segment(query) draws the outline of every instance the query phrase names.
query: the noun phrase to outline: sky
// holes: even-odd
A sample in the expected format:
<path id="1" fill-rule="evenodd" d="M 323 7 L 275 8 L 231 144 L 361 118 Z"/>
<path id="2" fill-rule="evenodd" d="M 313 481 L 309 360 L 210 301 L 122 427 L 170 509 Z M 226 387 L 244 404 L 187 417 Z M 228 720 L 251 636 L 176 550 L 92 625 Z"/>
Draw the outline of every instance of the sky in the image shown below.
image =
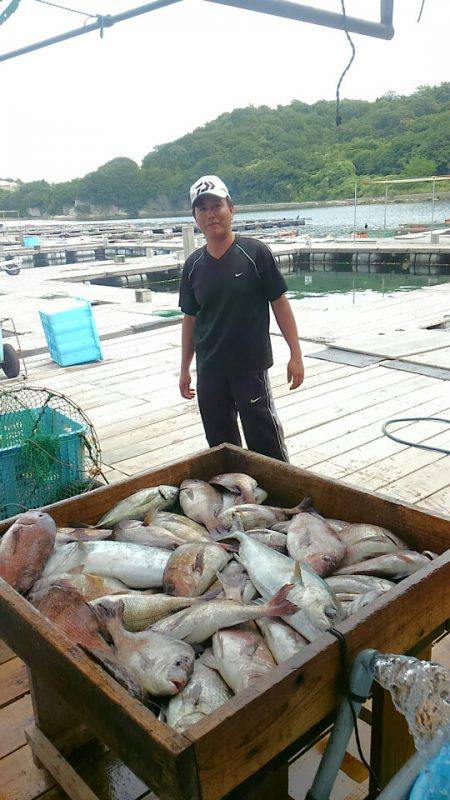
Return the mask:
<path id="1" fill-rule="evenodd" d="M 157 145 L 172 141 L 224 113 L 250 104 L 276 107 L 297 99 L 307 103 L 334 99 L 338 79 L 351 54 L 344 32 L 197 0 L 182 1 L 106 29 L 102 40 L 98 31 L 0 63 L 0 177 L 56 182 L 82 176 L 115 157 L 126 156 L 139 162 Z M 449 79 L 448 34 L 450 27 L 450 1 L 426 0 L 420 24 L 417 19 L 422 0 L 394 0 L 394 39 L 386 41 L 353 34 L 357 57 L 343 82 L 341 97 L 372 100 L 389 91 L 410 95 L 419 85 L 435 85 Z M 17 11 L 0 28 L 0 54 L 83 25 L 86 17 L 43 4 L 35 0 L 22 0 Z M 142 4 L 145 0 L 51 0 L 89 14 L 116 14 Z M 346 0 L 347 14 L 375 20 L 379 10 L 379 0 Z M 303 0 L 308 5 L 340 12 L 341 0 Z M 0 11 L 10 2 L 0 0 Z"/>

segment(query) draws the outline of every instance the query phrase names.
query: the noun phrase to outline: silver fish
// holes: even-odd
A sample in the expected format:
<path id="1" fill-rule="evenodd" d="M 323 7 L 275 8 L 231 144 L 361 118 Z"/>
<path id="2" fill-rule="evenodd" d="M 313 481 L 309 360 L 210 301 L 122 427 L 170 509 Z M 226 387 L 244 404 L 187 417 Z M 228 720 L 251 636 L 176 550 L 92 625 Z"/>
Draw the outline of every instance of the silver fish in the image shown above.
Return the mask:
<path id="1" fill-rule="evenodd" d="M 261 618 L 256 621 L 273 656 L 278 664 L 288 659 L 301 650 L 304 646 L 308 644 L 308 641 L 289 625 L 281 620 Z"/>
<path id="2" fill-rule="evenodd" d="M 413 551 L 406 551 L 398 550 L 397 553 L 393 553 L 369 559 L 363 562 L 340 568 L 336 573 L 339 575 L 361 574 L 387 577 L 393 580 L 400 580 L 428 565 L 431 561 L 428 557 Z"/>
<path id="3" fill-rule="evenodd" d="M 129 542 L 145 546 L 159 547 L 172 550 L 185 543 L 184 539 L 162 528 L 155 525 L 142 525 L 139 521 L 135 524 L 124 528 L 122 523 L 115 528 L 114 537 L 114 541 Z"/>
<path id="4" fill-rule="evenodd" d="M 112 527 L 126 519 L 130 519 L 143 520 L 146 515 L 150 512 L 168 509 L 174 504 L 178 496 L 179 491 L 177 487 L 162 485 L 161 486 L 146 488 L 138 491 L 118 503 L 100 519 L 96 527 Z"/>
<path id="5" fill-rule="evenodd" d="M 124 582 L 128 587 L 144 589 L 161 587 L 165 567 L 170 556 L 170 551 L 156 548 L 129 543 L 109 541 L 101 541 L 89 543 L 72 543 L 62 546 L 56 550 L 50 558 L 41 576 L 47 577 L 69 571 L 79 567 L 79 571 L 104 577 L 115 578 Z"/>
<path id="6" fill-rule="evenodd" d="M 325 579 L 327 584 L 331 587 L 336 594 L 347 593 L 355 595 L 359 594 L 363 594 L 370 591 L 380 591 L 384 592 L 396 587 L 392 581 L 374 576 L 356 575 L 338 575 L 330 576 Z"/>
<path id="7" fill-rule="evenodd" d="M 351 524 L 342 529 L 338 534 L 339 538 L 346 548 L 346 552 L 340 566 L 344 567 L 382 555 L 396 552 L 400 549 L 405 549 L 406 545 L 396 536 L 389 531 L 376 525 L 362 524 Z"/>
<path id="8" fill-rule="evenodd" d="M 151 630 L 133 634 L 123 627 L 123 601 L 106 600 L 96 606 L 95 613 L 109 633 L 114 643 L 114 654 L 118 662 L 141 690 L 157 696 L 174 695 L 185 686 L 193 670 L 195 655 L 192 647 L 185 642 L 178 641 L 172 637 L 163 635 Z"/>
<path id="9" fill-rule="evenodd" d="M 257 487 L 257 481 L 250 476 L 244 473 L 226 473 L 214 477 L 209 480 L 209 483 L 214 486 L 218 485 L 225 488 L 236 495 L 237 503 L 255 503 L 256 501 L 254 492 Z"/>
<path id="10" fill-rule="evenodd" d="M 216 578 L 217 572 L 225 566 L 232 556 L 220 546 L 214 543 L 195 542 L 179 546 L 168 560 L 164 571 L 163 582 L 164 592 L 171 595 L 184 596 L 198 596 L 208 589 Z"/>
<path id="11" fill-rule="evenodd" d="M 270 528 L 278 521 L 287 519 L 288 516 L 297 514 L 301 510 L 298 506 L 291 509 L 285 509 L 274 507 L 255 504 L 240 504 L 224 511 L 218 515 L 218 521 L 217 525 L 222 527 L 227 530 L 231 530 L 235 526 L 247 530 L 261 527 L 266 528 Z"/>
<path id="12" fill-rule="evenodd" d="M 245 625 L 225 630 L 220 630 L 213 636 L 212 643 L 213 653 L 221 676 L 235 693 L 242 691 L 276 665 L 274 658 L 260 633 L 252 626 Z"/>
<path id="13" fill-rule="evenodd" d="M 93 541 L 109 539 L 113 533 L 112 529 L 79 528 L 57 528 L 55 543 L 55 547 L 71 542 L 82 541 Z"/>
<path id="14" fill-rule="evenodd" d="M 207 528 L 209 532 L 214 531 L 218 526 L 217 518 L 221 511 L 222 507 L 222 495 L 208 483 L 198 479 L 185 479 L 180 486 L 179 502 L 186 516 L 195 521 L 202 524 Z"/>
<path id="15" fill-rule="evenodd" d="M 340 520 L 331 518 L 327 518 L 326 520 L 327 522 L 332 528 L 336 533 L 338 533 L 349 524 L 349 523 L 343 520 Z"/>
<path id="16" fill-rule="evenodd" d="M 220 629 L 229 627 L 264 616 L 290 615 L 298 608 L 285 598 L 292 587 L 288 583 L 268 602 L 260 605 L 237 602 L 230 600 L 212 600 L 178 612 L 152 625 L 153 630 L 184 640 L 192 644 L 199 644 L 205 641 Z"/>
<path id="17" fill-rule="evenodd" d="M 174 534 L 178 537 L 183 538 L 186 543 L 190 541 L 211 541 L 211 537 L 204 526 L 185 516 L 168 511 L 161 511 L 146 516 L 145 521 L 147 524 L 156 525 Z"/>
<path id="18" fill-rule="evenodd" d="M 283 553 L 287 553 L 287 536 L 285 533 L 263 528 L 254 528 L 246 531 L 248 535 L 260 541 L 270 547 Z"/>
<path id="19" fill-rule="evenodd" d="M 208 667 L 201 658 L 196 660 L 191 678 L 185 688 L 176 695 L 170 699 L 166 714 L 166 723 L 176 730 L 183 731 L 191 725 L 199 721 L 220 707 L 232 696 L 232 692 L 220 676 L 217 671 Z"/>
<path id="20" fill-rule="evenodd" d="M 294 516 L 287 532 L 287 547 L 290 557 L 305 563 L 321 576 L 325 577 L 335 571 L 345 556 L 346 548 L 328 523 L 323 518 L 316 514 L 305 512 Z"/>
<path id="21" fill-rule="evenodd" d="M 293 583 L 294 587 L 287 596 L 300 610 L 284 620 L 310 641 L 343 619 L 342 610 L 332 590 L 325 581 L 305 564 L 301 564 L 257 541 L 244 532 L 234 531 L 232 536 L 240 540 L 239 559 L 246 568 L 252 582 L 258 591 L 266 600 L 273 596 L 280 588 L 288 583 Z"/>
<path id="22" fill-rule="evenodd" d="M 19 515 L 0 540 L 0 576 L 18 592 L 23 594 L 29 590 L 41 575 L 54 546 L 56 534 L 56 526 L 49 514 L 39 510 L 32 510 Z"/>
<path id="23" fill-rule="evenodd" d="M 383 595 L 383 592 L 377 591 L 376 590 L 359 595 L 353 600 L 349 602 L 343 604 L 343 607 L 346 618 L 359 611 L 367 606 L 372 604 L 378 598 Z"/>
<path id="24" fill-rule="evenodd" d="M 75 589 L 83 598 L 87 602 L 94 600 L 107 594 L 112 595 L 130 591 L 126 585 L 122 582 L 113 578 L 107 578 L 89 574 L 77 573 L 73 574 L 69 573 L 63 573 L 60 575 L 39 580 L 32 586 L 32 594 L 28 597 L 32 603 L 36 597 L 56 583 L 62 586 Z"/>
<path id="25" fill-rule="evenodd" d="M 149 595 L 140 593 L 128 593 L 125 589 L 125 593 L 100 597 L 92 603 L 94 607 L 106 600 L 122 600 L 124 605 L 122 619 L 124 627 L 129 631 L 135 632 L 145 630 L 158 621 L 178 611 L 201 601 L 201 598 L 171 597 L 165 594 L 159 593 Z"/>

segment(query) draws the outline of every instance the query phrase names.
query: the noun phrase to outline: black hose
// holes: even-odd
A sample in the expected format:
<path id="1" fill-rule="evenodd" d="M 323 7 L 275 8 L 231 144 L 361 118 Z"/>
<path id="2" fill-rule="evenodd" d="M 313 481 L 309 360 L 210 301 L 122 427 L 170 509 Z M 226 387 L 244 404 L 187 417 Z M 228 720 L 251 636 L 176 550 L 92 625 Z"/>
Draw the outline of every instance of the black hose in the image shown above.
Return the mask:
<path id="1" fill-rule="evenodd" d="M 395 418 L 387 420 L 383 425 L 382 430 L 383 434 L 392 440 L 396 442 L 404 445 L 441 453 L 445 455 L 450 455 L 450 450 L 423 444 L 412 442 L 398 437 L 387 431 L 388 426 L 395 423 L 406 422 L 434 421 L 442 423 L 450 424 L 450 419 L 431 417 L 413 417 L 411 418 Z"/>

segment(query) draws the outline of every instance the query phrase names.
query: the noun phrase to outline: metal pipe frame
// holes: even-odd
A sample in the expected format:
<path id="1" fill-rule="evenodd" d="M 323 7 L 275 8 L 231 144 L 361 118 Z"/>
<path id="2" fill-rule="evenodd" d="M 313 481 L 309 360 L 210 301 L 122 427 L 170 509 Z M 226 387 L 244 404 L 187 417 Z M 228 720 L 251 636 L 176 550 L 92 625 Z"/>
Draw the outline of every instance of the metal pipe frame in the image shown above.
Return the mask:
<path id="1" fill-rule="evenodd" d="M 302 4 L 292 2 L 288 0 L 209 0 L 207 1 L 262 13 L 310 23 L 382 39 L 392 39 L 394 34 L 393 21 L 393 0 L 380 0 L 380 22 L 375 22 L 324 10 Z"/>

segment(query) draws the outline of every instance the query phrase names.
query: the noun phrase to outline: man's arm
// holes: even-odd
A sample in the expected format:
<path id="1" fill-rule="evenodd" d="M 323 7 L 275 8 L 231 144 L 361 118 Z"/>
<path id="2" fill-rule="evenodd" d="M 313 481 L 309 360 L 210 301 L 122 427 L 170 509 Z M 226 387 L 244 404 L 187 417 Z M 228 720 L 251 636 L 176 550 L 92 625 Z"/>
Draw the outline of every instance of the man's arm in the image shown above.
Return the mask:
<path id="1" fill-rule="evenodd" d="M 195 395 L 195 391 L 190 387 L 191 382 L 190 367 L 194 354 L 194 332 L 196 320 L 195 316 L 185 314 L 182 321 L 182 354 L 180 374 L 179 385 L 181 395 L 187 399 L 192 399 Z"/>
<path id="2" fill-rule="evenodd" d="M 304 369 L 296 322 L 289 302 L 284 294 L 276 300 L 271 302 L 272 307 L 278 326 L 290 349 L 291 355 L 287 369 L 287 379 L 291 390 L 298 388 L 304 380 Z"/>

